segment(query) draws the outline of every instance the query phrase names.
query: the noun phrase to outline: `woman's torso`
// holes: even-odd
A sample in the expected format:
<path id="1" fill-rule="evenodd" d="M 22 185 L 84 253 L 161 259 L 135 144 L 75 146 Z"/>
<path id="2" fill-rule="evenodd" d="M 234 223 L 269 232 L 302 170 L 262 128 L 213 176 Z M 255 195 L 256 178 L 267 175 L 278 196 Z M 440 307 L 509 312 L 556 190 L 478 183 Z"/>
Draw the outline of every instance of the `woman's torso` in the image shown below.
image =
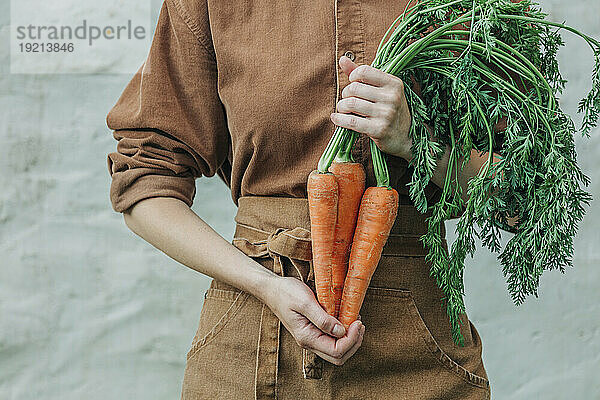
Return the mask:
<path id="1" fill-rule="evenodd" d="M 310 238 L 305 187 L 308 174 L 313 170 L 335 127 L 328 118 L 348 81 L 337 66 L 337 61 L 345 52 L 352 52 L 358 64 L 369 64 L 386 29 L 405 8 L 406 1 L 350 0 L 305 2 L 250 0 L 234 2 L 185 0 L 165 0 L 147 62 L 134 77 L 107 118 L 118 142 L 117 152 L 109 154 L 108 163 L 112 178 L 111 198 L 115 211 L 123 211 L 144 198 L 163 196 L 176 197 L 191 205 L 195 190 L 195 177 L 217 173 L 231 187 L 233 200 L 240 205 L 237 219 L 259 229 L 260 235 L 247 238 L 248 254 L 267 268 L 296 265 L 310 271 L 309 256 L 294 260 L 293 253 L 279 254 L 267 245 L 284 228 L 300 228 L 304 238 Z M 234 288 L 214 280 L 204 303 L 198 331 L 188 357 L 182 397 L 186 399 L 223 398 L 289 398 L 365 398 L 365 392 L 372 398 L 459 399 L 483 399 L 489 397 L 478 336 L 465 316 L 466 347 L 460 348 L 452 342 L 449 324 L 440 300 L 442 295 L 430 276 L 419 237 L 425 230 L 425 217 L 411 205 L 406 186 L 411 170 L 403 159 L 387 155 L 391 185 L 399 191 L 402 208 L 392 235 L 374 277 L 362 312 L 369 336 L 348 364 L 340 368 L 325 364 L 321 379 L 304 379 L 305 355 L 264 303 Z M 361 136 L 352 155 L 366 167 L 368 185 L 375 184 L 366 137 Z M 427 187 L 429 198 L 440 192 L 432 183 Z M 247 201 L 238 201 L 242 196 L 259 202 L 249 209 Z M 416 255 L 407 243 L 421 247 Z"/>
<path id="2" fill-rule="evenodd" d="M 230 185 L 234 200 L 247 195 L 306 197 L 306 178 L 314 168 L 335 127 L 329 118 L 341 96 L 341 91 L 349 82 L 337 64 L 337 60 L 349 51 L 357 64 L 371 64 L 381 39 L 397 16 L 403 12 L 407 4 L 406 0 L 391 2 L 382 0 L 360 1 L 326 1 L 300 2 L 256 0 L 232 3 L 208 2 L 208 15 L 218 72 L 218 93 L 226 111 L 228 128 L 231 138 L 231 153 L 219 173 Z M 410 204 L 406 184 L 409 177 L 406 160 L 388 155 L 391 183 L 399 192 L 402 204 Z M 367 183 L 372 186 L 375 182 L 371 164 L 368 138 L 362 134 L 354 149 L 353 156 L 356 161 L 363 163 L 367 171 Z M 429 197 L 437 192 L 437 186 L 429 185 Z"/>

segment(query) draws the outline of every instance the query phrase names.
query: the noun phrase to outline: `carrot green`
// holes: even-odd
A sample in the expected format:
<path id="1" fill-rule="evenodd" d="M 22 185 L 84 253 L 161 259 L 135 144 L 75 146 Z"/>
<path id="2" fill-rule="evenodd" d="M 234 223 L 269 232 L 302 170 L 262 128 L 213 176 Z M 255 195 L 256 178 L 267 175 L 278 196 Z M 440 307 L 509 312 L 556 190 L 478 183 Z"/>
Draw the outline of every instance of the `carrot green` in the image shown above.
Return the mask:
<path id="1" fill-rule="evenodd" d="M 474 256 L 476 238 L 492 251 L 497 252 L 512 300 L 519 306 L 528 295 L 537 295 L 540 278 L 544 271 L 557 269 L 563 272 L 572 265 L 573 239 L 592 196 L 584 189 L 590 181 L 577 164 L 574 137 L 578 130 L 571 117 L 560 108 L 558 98 L 566 84 L 560 73 L 556 54 L 564 43 L 559 32 L 567 31 L 581 38 L 589 45 L 594 61 L 590 90 L 579 104 L 579 112 L 583 114 L 580 131 L 587 137 L 600 118 L 600 42 L 565 24 L 551 21 L 535 2 L 528 0 L 517 2 L 509 0 L 422 0 L 407 8 L 394 22 L 381 40 L 372 66 L 399 77 L 406 83 L 405 91 L 412 117 L 410 135 L 413 140 L 409 194 L 418 210 L 432 213 L 428 220 L 428 232 L 421 238 L 428 251 L 431 273 L 442 290 L 455 342 L 463 345 L 459 314 L 465 311 L 463 275 L 466 255 Z M 338 127 L 319 162 L 318 170 L 325 173 L 335 157 L 347 157 L 356 137 L 356 132 Z M 448 171 L 438 200 L 432 205 L 425 196 L 425 189 L 446 146 L 450 146 Z M 462 198 L 456 174 L 464 168 L 473 150 L 487 153 L 487 161 L 478 175 L 469 180 L 466 203 Z M 385 157 L 371 141 L 371 150 L 378 186 L 389 186 L 389 180 Z M 456 238 L 448 251 L 442 241 L 441 228 L 445 221 L 458 214 Z M 505 247 L 501 246 L 501 231 L 512 233 Z M 504 118 L 506 129 L 498 131 L 493 128 Z M 413 89 L 413 80 L 423 89 L 418 96 Z M 509 217 L 518 220 L 514 226 L 508 226 Z M 493 153 L 500 158 L 495 163 Z"/>

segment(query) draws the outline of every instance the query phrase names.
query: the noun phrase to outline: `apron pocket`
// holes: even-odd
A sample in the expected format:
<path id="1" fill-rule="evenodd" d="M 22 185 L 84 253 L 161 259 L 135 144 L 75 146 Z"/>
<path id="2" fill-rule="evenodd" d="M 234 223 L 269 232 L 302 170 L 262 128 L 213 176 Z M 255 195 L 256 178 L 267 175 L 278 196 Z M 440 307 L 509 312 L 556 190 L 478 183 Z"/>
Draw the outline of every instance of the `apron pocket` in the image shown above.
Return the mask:
<path id="1" fill-rule="evenodd" d="M 199 350 L 209 343 L 218 335 L 243 307 L 249 297 L 248 293 L 242 291 L 234 290 L 219 289 L 211 287 L 205 292 L 205 298 L 200 317 L 199 325 L 192 343 L 191 347 L 186 356 L 187 360 L 194 356 Z"/>
<path id="2" fill-rule="evenodd" d="M 365 398 L 365 393 L 369 393 L 371 399 L 388 399 L 392 398 L 418 400 L 431 399 L 458 400 L 488 400 L 490 395 L 487 379 L 471 373 L 449 358 L 441 349 L 427 328 L 417 308 L 411 290 L 376 287 L 369 287 L 361 311 L 361 315 L 366 331 L 362 347 L 341 367 L 327 367 L 331 374 L 332 392 L 334 398 Z"/>
<path id="3" fill-rule="evenodd" d="M 395 326 L 389 326 L 389 329 L 412 330 L 412 333 L 405 332 L 406 335 L 412 336 L 411 340 L 416 340 L 415 349 L 422 350 L 426 353 L 431 361 L 449 371 L 467 383 L 485 389 L 489 389 L 489 381 L 485 378 L 473 373 L 449 357 L 446 353 L 440 346 L 426 325 L 418 309 L 412 294 L 410 290 L 384 288 L 376 287 L 369 287 L 367 295 L 371 297 L 374 306 L 382 312 L 381 307 L 386 307 L 385 303 L 392 307 L 391 312 L 405 315 L 396 315 L 388 321 Z M 405 325 L 403 326 L 394 324 L 397 318 L 398 323 Z M 369 328 L 366 320 L 365 325 Z M 399 302 L 402 306 L 398 308 Z M 396 303 L 395 308 L 393 303 Z"/>
<path id="4" fill-rule="evenodd" d="M 257 344 L 259 332 L 262 303 L 248 293 L 214 280 L 206 293 L 197 331 L 188 354 L 183 381 L 181 398 L 187 400 L 210 399 L 242 399 L 253 398 L 257 353 Z"/>
<path id="5" fill-rule="evenodd" d="M 439 345 L 427 327 L 422 317 L 410 292 L 409 293 L 409 310 L 412 314 L 412 318 L 415 324 L 415 329 L 419 331 L 422 338 L 427 347 L 433 356 L 440 364 L 460 377 L 467 382 L 476 386 L 487 389 L 489 388 L 489 381 L 483 377 L 473 373 L 449 357 L 443 349 Z"/>

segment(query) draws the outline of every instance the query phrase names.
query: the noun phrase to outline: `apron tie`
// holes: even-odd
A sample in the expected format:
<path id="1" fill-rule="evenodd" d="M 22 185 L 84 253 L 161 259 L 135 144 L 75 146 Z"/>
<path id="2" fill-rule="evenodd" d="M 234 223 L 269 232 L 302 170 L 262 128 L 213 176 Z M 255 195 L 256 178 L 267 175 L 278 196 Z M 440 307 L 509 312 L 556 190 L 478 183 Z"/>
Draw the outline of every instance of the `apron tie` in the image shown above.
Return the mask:
<path id="1" fill-rule="evenodd" d="M 268 257 L 274 260 L 273 272 L 283 277 L 283 267 L 281 259 L 282 256 L 288 258 L 291 262 L 295 269 L 299 279 L 306 283 L 307 281 L 312 280 L 313 273 L 312 268 L 312 245 L 310 231 L 300 227 L 292 229 L 278 228 L 270 233 L 257 228 L 239 223 L 237 223 L 235 236 L 233 240 L 233 244 L 251 258 L 263 258 Z M 298 262 L 304 262 L 303 266 Z M 247 238 L 257 238 L 253 240 Z"/>
<path id="2" fill-rule="evenodd" d="M 251 258 L 271 258 L 273 262 L 273 272 L 281 276 L 287 276 L 283 262 L 283 258 L 288 259 L 293 268 L 292 274 L 306 284 L 313 281 L 312 254 L 312 244 L 309 230 L 299 227 L 291 229 L 279 228 L 269 232 L 238 222 L 232 243 L 239 249 Z M 257 352 L 255 382 L 255 400 L 277 398 L 277 379 L 281 324 L 278 318 L 264 303 L 262 308 Z M 323 370 L 323 360 L 310 351 L 302 349 L 303 375 L 305 379 L 321 379 Z"/>

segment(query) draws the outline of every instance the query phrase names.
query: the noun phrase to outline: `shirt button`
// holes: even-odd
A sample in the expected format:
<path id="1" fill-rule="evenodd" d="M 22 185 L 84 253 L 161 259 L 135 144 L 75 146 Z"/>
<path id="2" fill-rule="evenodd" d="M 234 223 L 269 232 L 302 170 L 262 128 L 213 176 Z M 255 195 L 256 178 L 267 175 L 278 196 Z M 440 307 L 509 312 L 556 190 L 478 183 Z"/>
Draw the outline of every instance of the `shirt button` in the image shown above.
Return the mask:
<path id="1" fill-rule="evenodd" d="M 347 57 L 352 61 L 356 60 L 355 59 L 355 56 L 353 52 L 351 51 L 347 51 L 343 54 Z"/>

